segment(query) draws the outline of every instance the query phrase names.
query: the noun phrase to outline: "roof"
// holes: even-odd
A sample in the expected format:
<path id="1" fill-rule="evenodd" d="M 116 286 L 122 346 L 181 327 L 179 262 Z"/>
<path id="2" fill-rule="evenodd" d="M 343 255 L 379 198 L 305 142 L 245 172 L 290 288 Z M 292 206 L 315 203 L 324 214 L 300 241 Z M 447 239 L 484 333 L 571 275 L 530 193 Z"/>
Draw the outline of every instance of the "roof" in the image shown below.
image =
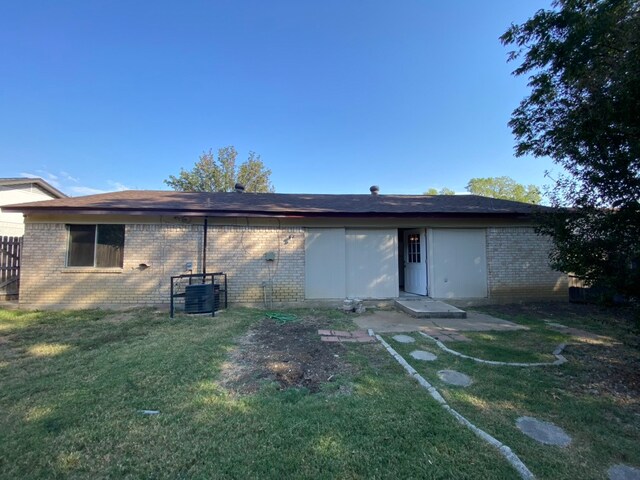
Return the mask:
<path id="1" fill-rule="evenodd" d="M 20 177 L 18 178 L 0 178 L 0 186 L 10 186 L 29 185 L 34 184 L 36 185 L 46 192 L 57 198 L 64 198 L 68 196 L 41 178 L 33 177 Z"/>
<path id="2" fill-rule="evenodd" d="M 167 191 L 144 191 L 129 190 L 95 195 L 3 206 L 3 210 L 30 213 L 83 214 L 173 215 L 196 216 L 251 216 L 274 217 L 428 217 L 451 216 L 529 216 L 541 207 L 528 204 L 473 195 L 397 195 L 309 194 L 245 193 L 202 193 Z"/>

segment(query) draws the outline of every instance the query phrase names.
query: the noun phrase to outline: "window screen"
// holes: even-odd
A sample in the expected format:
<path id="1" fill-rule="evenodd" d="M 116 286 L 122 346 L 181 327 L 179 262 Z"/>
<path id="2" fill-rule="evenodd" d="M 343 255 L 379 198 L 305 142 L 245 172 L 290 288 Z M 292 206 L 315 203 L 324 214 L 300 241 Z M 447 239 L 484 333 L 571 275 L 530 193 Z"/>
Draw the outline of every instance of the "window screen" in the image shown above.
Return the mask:
<path id="1" fill-rule="evenodd" d="M 124 235 L 124 225 L 98 225 L 97 228 L 98 233 L 96 247 L 96 267 L 123 267 Z"/>
<path id="2" fill-rule="evenodd" d="M 68 266 L 94 266 L 94 255 L 95 235 L 96 225 L 69 225 L 69 232 Z"/>
<path id="3" fill-rule="evenodd" d="M 123 264 L 124 240 L 124 225 L 69 225 L 69 243 L 67 265 L 72 266 L 118 267 L 122 268 Z"/>

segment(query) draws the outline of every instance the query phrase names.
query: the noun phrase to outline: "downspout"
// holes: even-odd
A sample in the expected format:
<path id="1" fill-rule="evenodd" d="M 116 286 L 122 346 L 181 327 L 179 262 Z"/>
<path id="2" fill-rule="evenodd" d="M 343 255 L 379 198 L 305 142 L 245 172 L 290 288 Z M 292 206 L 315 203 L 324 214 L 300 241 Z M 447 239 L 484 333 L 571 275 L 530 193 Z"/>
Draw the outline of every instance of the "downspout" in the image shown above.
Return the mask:
<path id="1" fill-rule="evenodd" d="M 208 222 L 208 217 L 204 217 L 204 223 L 203 246 L 202 267 L 203 281 L 204 283 L 204 281 L 206 273 L 207 257 L 207 244 Z"/>

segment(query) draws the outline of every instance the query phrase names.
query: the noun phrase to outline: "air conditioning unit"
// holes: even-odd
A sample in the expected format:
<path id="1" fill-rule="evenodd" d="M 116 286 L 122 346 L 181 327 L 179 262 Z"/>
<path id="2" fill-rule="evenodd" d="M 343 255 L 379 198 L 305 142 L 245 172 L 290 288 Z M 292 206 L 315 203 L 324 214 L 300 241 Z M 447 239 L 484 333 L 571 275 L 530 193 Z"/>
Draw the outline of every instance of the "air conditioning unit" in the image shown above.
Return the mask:
<path id="1" fill-rule="evenodd" d="M 219 292 L 218 295 L 218 305 L 215 305 L 213 284 L 196 284 L 194 285 L 187 285 L 185 288 L 185 313 L 195 314 L 198 313 L 211 313 L 214 309 L 214 307 L 219 307 Z"/>

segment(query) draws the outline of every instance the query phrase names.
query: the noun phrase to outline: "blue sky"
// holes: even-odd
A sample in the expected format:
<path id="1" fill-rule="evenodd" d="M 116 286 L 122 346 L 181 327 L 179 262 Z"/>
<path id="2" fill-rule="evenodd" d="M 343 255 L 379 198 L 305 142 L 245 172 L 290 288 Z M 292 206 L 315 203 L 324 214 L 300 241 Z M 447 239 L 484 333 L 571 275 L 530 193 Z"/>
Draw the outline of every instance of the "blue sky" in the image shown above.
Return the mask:
<path id="1" fill-rule="evenodd" d="M 370 185 L 379 183 L 382 193 L 418 194 L 430 187 L 448 187 L 461 192 L 471 177 L 508 175 L 522 183 L 545 184 L 544 171 L 554 167 L 548 159 L 514 158 L 514 139 L 507 125 L 511 112 L 527 93 L 526 79 L 512 77 L 513 64 L 506 64 L 507 50 L 497 39 L 512 22 L 522 22 L 549 3 L 541 0 L 441 1 L 229 1 L 139 2 L 85 1 L 3 2 L 0 29 L 0 176 L 40 175 L 72 196 L 121 189 L 166 189 L 163 179 L 193 165 L 202 151 L 233 144 L 244 159 L 250 150 L 256 151 L 271 170 L 277 192 L 342 193 L 367 193 Z"/>

